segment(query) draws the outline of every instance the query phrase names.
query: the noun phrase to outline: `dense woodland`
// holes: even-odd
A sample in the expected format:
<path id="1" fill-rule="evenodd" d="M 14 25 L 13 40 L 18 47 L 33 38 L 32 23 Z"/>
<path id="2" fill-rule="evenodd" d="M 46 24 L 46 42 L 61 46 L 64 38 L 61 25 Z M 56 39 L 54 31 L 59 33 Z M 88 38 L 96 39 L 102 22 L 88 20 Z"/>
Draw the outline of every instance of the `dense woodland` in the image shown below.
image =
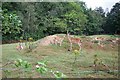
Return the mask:
<path id="1" fill-rule="evenodd" d="M 20 38 L 27 39 L 30 37 L 31 37 L 36 40 L 44 37 L 50 35 L 62 33 L 64 34 L 68 31 L 67 30 L 71 33 L 69 34 L 80 35 L 87 35 L 106 34 L 119 34 L 120 30 L 120 4 L 119 2 L 113 5 L 112 10 L 111 8 L 110 12 L 106 12 L 102 7 L 97 7 L 96 9 L 92 10 L 91 8 L 87 8 L 85 3 L 83 2 L 32 2 L 6 2 L 2 3 L 2 8 L 0 15 L 2 14 L 2 17 L 1 15 L 0 19 L 2 19 L 2 39 L 5 40 L 19 40 Z"/>

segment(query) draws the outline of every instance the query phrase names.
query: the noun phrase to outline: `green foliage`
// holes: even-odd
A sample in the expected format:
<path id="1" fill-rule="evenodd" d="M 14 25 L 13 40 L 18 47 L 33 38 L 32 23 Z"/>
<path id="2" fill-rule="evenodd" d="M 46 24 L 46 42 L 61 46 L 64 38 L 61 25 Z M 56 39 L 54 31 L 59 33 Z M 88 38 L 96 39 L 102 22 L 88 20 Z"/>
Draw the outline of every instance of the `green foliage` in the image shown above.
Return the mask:
<path id="1" fill-rule="evenodd" d="M 37 62 L 36 69 L 36 71 L 40 73 L 41 74 L 43 74 L 47 72 L 48 70 L 46 66 L 46 62 L 48 61 L 40 61 L 42 62 Z"/>
<path id="2" fill-rule="evenodd" d="M 37 64 L 44 66 L 48 65 L 47 64 L 47 61 L 45 60 L 46 61 L 37 62 Z"/>
<path id="3" fill-rule="evenodd" d="M 52 2 L 33 3 L 12 3 L 14 2 L 8 3 L 3 3 L 2 10 L 3 10 L 2 14 L 4 15 L 0 19 L 3 19 L 2 26 L 3 26 L 2 30 L 3 34 L 3 40 L 6 39 L 13 39 L 13 40 L 17 39 L 18 40 L 22 35 L 23 39 L 28 39 L 26 38 L 33 37 L 35 41 L 36 40 L 44 37 L 49 35 L 61 33 L 66 33 L 67 31 L 67 30 L 72 34 L 83 35 L 81 34 L 89 35 L 105 33 L 117 33 L 120 31 L 119 26 L 120 26 L 119 21 L 120 23 L 119 14 L 119 3 L 116 3 L 110 13 L 109 12 L 105 18 L 105 13 L 101 6 L 99 7 L 94 10 L 90 9 L 87 8 L 85 3 L 80 1 L 78 2 L 65 2 L 67 3 L 58 2 L 50 3 Z"/>
<path id="4" fill-rule="evenodd" d="M 51 3 L 47 2 L 39 3 L 14 3 L 10 2 L 12 3 L 4 3 L 3 8 L 4 9 L 8 9 L 9 13 L 11 11 L 16 11 L 16 12 L 19 16 L 22 21 L 21 21 L 23 25 L 22 30 L 24 31 L 21 34 L 23 37 L 25 39 L 31 36 L 32 37 L 36 40 L 37 39 L 41 38 L 47 35 L 59 33 L 66 33 L 66 30 L 69 29 L 70 29 L 71 32 L 76 34 L 80 34 L 83 28 L 82 28 L 86 22 L 86 15 L 84 13 L 85 8 L 83 3 L 82 2 L 76 3 L 78 2 L 74 2 L 70 3 L 71 2 L 63 3 Z M 16 8 L 13 7 L 16 6 Z M 10 4 L 10 8 L 9 6 Z"/>
<path id="5" fill-rule="evenodd" d="M 65 78 L 67 76 L 62 73 L 58 71 L 54 71 L 53 73 L 56 79 L 57 78 Z"/>
<path id="6" fill-rule="evenodd" d="M 119 28 L 120 24 L 120 3 L 119 2 L 115 4 L 111 10 L 110 13 L 107 14 L 106 23 L 104 28 L 106 32 L 107 33 L 112 34 L 116 34 L 114 33 L 119 34 L 120 30 L 120 26 Z"/>
<path id="7" fill-rule="evenodd" d="M 69 11 L 65 13 L 64 17 L 66 18 L 64 19 L 68 26 L 67 28 L 71 33 L 76 34 L 81 34 L 84 28 L 85 23 L 87 22 L 87 17 L 85 13 L 84 15 L 83 8 L 77 3 L 69 3 L 68 7 L 69 6 L 70 6 L 70 10 Z"/>
<path id="8" fill-rule="evenodd" d="M 40 67 L 36 69 L 39 73 L 44 74 L 42 73 L 46 73 L 47 69 L 48 68 L 42 67 Z"/>
<path id="9" fill-rule="evenodd" d="M 55 77 L 56 78 L 63 78 L 67 76 L 62 73 L 58 71 L 54 71 L 48 68 L 47 67 L 47 61 L 39 61 L 41 62 L 37 62 L 36 69 L 36 71 L 40 73 L 40 74 L 44 74 L 49 71 L 49 72 L 53 72 L 52 73 Z"/>
<path id="10" fill-rule="evenodd" d="M 2 27 L 3 38 L 4 40 L 5 36 L 10 36 L 6 38 L 8 38 L 8 40 L 11 36 L 11 39 L 15 39 L 15 36 L 19 35 L 23 30 L 22 29 L 22 23 L 18 15 L 14 12 L 10 12 L 6 9 L 3 10 L 3 14 Z"/>
<path id="11" fill-rule="evenodd" d="M 88 9 L 87 11 L 87 15 L 88 21 L 86 25 L 85 26 L 84 30 L 84 34 L 88 35 L 99 34 L 103 31 L 102 27 L 104 22 L 103 23 L 105 16 L 104 18 L 103 14 L 100 14 L 99 10 L 100 11 L 98 7 L 98 10 L 94 10 Z"/>
<path id="12" fill-rule="evenodd" d="M 23 73 L 27 72 L 31 72 L 32 68 L 32 64 L 30 64 L 30 63 L 26 61 L 21 59 L 17 59 L 14 63 L 15 67 L 16 65 L 17 70 L 19 70 Z M 25 74 L 24 75 L 25 77 Z"/>
<path id="13" fill-rule="evenodd" d="M 56 78 L 63 78 L 67 76 L 62 73 L 58 71 L 53 71 L 47 67 L 47 62 L 48 61 L 44 60 L 42 61 L 37 62 L 37 64 L 35 66 L 35 70 L 41 74 L 42 75 L 43 75 L 48 72 L 51 72 L 52 72 L 52 73 L 55 77 Z M 31 71 L 32 67 L 32 66 L 33 65 L 28 62 L 21 59 L 19 59 L 15 61 L 14 64 L 16 67 L 22 69 L 26 72 L 27 71 Z M 11 71 L 7 72 L 9 71 L 3 71 L 7 74 Z M 51 71 L 49 71 L 49 70 L 50 70 Z M 7 76 L 7 75 L 6 74 L 6 76 Z"/>
<path id="14" fill-rule="evenodd" d="M 19 59 L 15 61 L 15 66 L 17 67 L 21 67 L 26 69 L 31 68 L 31 64 L 28 62 L 21 59 Z"/>

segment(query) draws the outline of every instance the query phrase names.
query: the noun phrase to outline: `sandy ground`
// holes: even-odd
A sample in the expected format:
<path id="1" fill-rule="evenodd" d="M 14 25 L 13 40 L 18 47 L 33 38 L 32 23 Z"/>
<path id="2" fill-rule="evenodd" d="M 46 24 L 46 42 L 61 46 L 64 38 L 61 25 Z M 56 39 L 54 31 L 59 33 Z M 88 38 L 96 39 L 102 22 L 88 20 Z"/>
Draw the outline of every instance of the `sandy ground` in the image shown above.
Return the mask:
<path id="1" fill-rule="evenodd" d="M 38 41 L 39 45 L 46 46 L 51 45 L 49 44 L 54 44 L 54 40 L 56 36 L 57 38 L 57 35 L 52 35 L 48 36 Z"/>

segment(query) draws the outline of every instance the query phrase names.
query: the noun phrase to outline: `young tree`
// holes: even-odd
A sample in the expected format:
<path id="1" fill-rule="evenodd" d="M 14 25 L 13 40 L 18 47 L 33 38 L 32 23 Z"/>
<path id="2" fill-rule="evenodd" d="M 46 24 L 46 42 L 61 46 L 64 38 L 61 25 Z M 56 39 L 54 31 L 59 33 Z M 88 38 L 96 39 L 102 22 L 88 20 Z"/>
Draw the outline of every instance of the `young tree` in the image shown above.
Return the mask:
<path id="1" fill-rule="evenodd" d="M 82 32 L 84 28 L 84 26 L 87 21 L 87 16 L 85 15 L 83 5 L 81 1 L 81 3 L 79 2 L 80 3 L 75 2 L 71 2 L 69 3 L 68 4 L 66 10 L 69 10 L 65 13 L 64 18 L 64 19 L 68 26 L 67 28 L 69 31 L 70 32 L 73 34 L 82 34 Z"/>

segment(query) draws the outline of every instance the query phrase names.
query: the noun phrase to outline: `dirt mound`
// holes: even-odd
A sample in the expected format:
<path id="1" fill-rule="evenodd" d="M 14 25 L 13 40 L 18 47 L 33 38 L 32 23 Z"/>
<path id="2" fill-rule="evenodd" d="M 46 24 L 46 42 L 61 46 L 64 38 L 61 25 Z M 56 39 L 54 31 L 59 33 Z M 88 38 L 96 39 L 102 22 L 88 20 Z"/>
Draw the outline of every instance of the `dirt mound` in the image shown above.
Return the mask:
<path id="1" fill-rule="evenodd" d="M 43 46 L 47 46 L 51 44 L 54 44 L 54 40 L 56 36 L 57 38 L 57 35 L 52 35 L 48 36 L 38 41 L 38 44 Z"/>

